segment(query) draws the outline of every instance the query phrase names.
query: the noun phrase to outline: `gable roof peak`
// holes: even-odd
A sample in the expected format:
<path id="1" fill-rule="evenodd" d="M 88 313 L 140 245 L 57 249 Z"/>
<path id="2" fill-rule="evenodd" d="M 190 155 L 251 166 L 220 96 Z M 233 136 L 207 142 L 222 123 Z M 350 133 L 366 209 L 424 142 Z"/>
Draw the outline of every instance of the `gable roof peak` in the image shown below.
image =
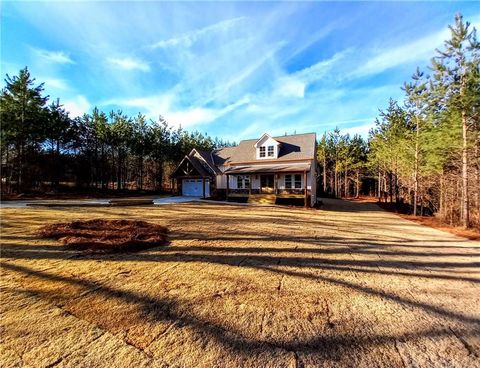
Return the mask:
<path id="1" fill-rule="evenodd" d="M 255 142 L 254 147 L 258 147 L 258 144 L 264 140 L 265 138 L 267 139 L 269 138 L 273 140 L 279 144 L 280 144 L 280 142 L 267 133 L 265 133 Z"/>
<path id="2" fill-rule="evenodd" d="M 215 172 L 218 170 L 215 165 L 212 154 L 213 151 L 205 151 L 194 148 L 193 148 L 188 156 L 195 156 L 195 154 L 201 158 L 201 160 L 205 162 L 208 167 Z"/>

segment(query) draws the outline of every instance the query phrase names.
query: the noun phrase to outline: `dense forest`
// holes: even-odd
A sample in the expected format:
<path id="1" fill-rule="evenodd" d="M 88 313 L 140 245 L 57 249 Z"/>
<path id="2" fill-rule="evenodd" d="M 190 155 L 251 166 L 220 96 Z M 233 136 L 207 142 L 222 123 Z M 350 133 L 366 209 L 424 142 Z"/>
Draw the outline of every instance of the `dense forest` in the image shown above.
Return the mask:
<path id="1" fill-rule="evenodd" d="M 320 179 L 324 193 L 338 196 L 358 196 L 361 189 L 366 194 L 376 195 L 379 200 L 396 203 L 399 207 L 407 208 L 413 215 L 436 214 L 442 221 L 455 225 L 480 227 L 480 47 L 475 30 L 457 14 L 454 25 L 450 27 L 451 36 L 432 58 L 428 73 L 416 70 L 411 80 L 404 84 L 405 99 L 401 101 L 390 100 L 386 109 L 381 111 L 367 142 L 357 136 L 352 138 L 342 134 L 337 130 L 323 137 L 319 144 L 318 153 L 319 162 L 324 170 Z"/>
<path id="2" fill-rule="evenodd" d="M 11 77 L 7 75 L 5 81 L 6 85 L 1 92 L 0 101 L 1 111 L 1 189 L 2 195 L 14 193 L 71 191 L 142 190 L 160 191 L 170 189 L 169 171 L 194 147 L 207 150 L 231 144 L 195 131 L 190 133 L 180 128 L 174 129 L 161 117 L 156 121 L 151 121 L 141 114 L 131 117 L 119 111 L 103 112 L 96 108 L 89 114 L 85 114 L 81 117 L 71 118 L 58 99 L 51 101 L 44 94 L 43 84 L 36 84 L 26 67 L 16 76 Z"/>

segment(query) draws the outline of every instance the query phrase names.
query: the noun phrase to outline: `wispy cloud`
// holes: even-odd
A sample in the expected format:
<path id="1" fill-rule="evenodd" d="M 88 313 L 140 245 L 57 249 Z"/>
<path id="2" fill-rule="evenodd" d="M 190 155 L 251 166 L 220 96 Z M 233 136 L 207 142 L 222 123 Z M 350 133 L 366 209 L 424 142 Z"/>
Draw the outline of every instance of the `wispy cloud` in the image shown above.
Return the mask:
<path id="1" fill-rule="evenodd" d="M 340 62 L 352 51 L 348 49 L 337 53 L 330 58 L 318 62 L 310 66 L 285 76 L 279 78 L 276 82 L 275 93 L 287 97 L 287 96 L 304 98 L 305 88 L 310 84 L 323 78 Z"/>
<path id="2" fill-rule="evenodd" d="M 69 55 L 62 51 L 50 51 L 38 48 L 32 48 L 33 52 L 35 53 L 38 58 L 40 58 L 45 61 L 54 63 L 63 64 L 74 64 L 74 62 L 70 57 Z"/>
<path id="3" fill-rule="evenodd" d="M 357 135 L 357 134 L 361 136 L 366 139 L 368 136 L 371 129 L 375 127 L 375 124 L 376 123 L 373 122 L 369 123 L 355 126 L 348 128 L 342 129 L 340 130 L 342 134 L 349 134 L 350 136 Z"/>
<path id="4" fill-rule="evenodd" d="M 166 93 L 164 94 L 153 95 L 141 97 L 125 98 L 116 98 L 103 101 L 98 104 L 101 106 L 122 106 L 128 108 L 138 108 L 150 118 L 153 119 L 157 119 L 159 115 L 163 115 L 165 111 L 169 109 L 173 101 L 174 95 Z"/>
<path id="5" fill-rule="evenodd" d="M 449 34 L 448 30 L 443 30 L 431 34 L 427 36 L 397 47 L 379 50 L 369 59 L 355 70 L 350 76 L 353 77 L 361 77 L 380 73 L 403 64 L 428 61 L 435 53 L 435 49 L 442 45 L 443 41 L 448 38 Z"/>
<path id="6" fill-rule="evenodd" d="M 405 64 L 426 63 L 436 54 L 435 50 L 443 45 L 444 41 L 451 37 L 450 30 L 446 27 L 443 28 L 427 35 L 398 46 L 388 48 L 376 49 L 371 56 L 350 74 L 350 77 L 360 77 L 378 74 L 392 68 Z M 472 27 L 480 27 L 480 16 L 476 16 L 470 19 Z"/>
<path id="7" fill-rule="evenodd" d="M 149 64 L 141 60 L 129 57 L 124 57 L 126 58 L 109 58 L 108 57 L 107 62 L 114 66 L 124 70 L 139 70 L 145 72 L 146 72 L 150 71 L 150 67 Z"/>
<path id="8" fill-rule="evenodd" d="M 44 82 L 46 88 L 60 90 L 68 90 L 69 88 L 68 84 L 67 83 L 64 79 L 52 78 L 38 78 L 38 80 L 40 80 Z"/>
<path id="9" fill-rule="evenodd" d="M 155 120 L 161 115 L 170 123 L 175 126 L 189 127 L 193 127 L 204 124 L 210 123 L 230 112 L 248 103 L 248 97 L 222 107 L 216 108 L 201 106 L 180 107 L 176 105 L 175 96 L 171 94 L 163 94 L 127 99 L 116 99 L 103 102 L 101 106 L 109 106 L 113 105 L 120 106 L 126 106 L 136 108 L 140 108 L 150 119 Z"/>
<path id="10" fill-rule="evenodd" d="M 230 19 L 224 20 L 214 24 L 185 33 L 176 37 L 174 37 L 154 43 L 150 47 L 154 49 L 157 48 L 164 48 L 180 46 L 185 47 L 190 47 L 201 38 L 204 36 L 212 33 L 223 32 L 233 27 L 239 22 L 245 19 L 245 17 L 238 17 Z"/>
<path id="11" fill-rule="evenodd" d="M 305 82 L 297 78 L 289 76 L 285 76 L 278 79 L 275 84 L 276 84 L 274 93 L 278 94 L 279 96 L 286 97 L 293 97 L 302 98 L 304 97 L 306 84 Z"/>
<path id="12" fill-rule="evenodd" d="M 351 52 L 350 48 L 346 50 L 342 51 L 335 54 L 330 58 L 316 63 L 309 67 L 303 69 L 294 73 L 294 77 L 301 79 L 308 83 L 318 80 L 324 77 L 331 69 L 335 65 L 347 56 Z"/>
<path id="13" fill-rule="evenodd" d="M 338 26 L 338 22 L 334 22 L 325 25 L 314 33 L 310 35 L 306 38 L 304 42 L 297 44 L 292 52 L 289 57 L 290 59 L 300 54 L 312 46 L 332 33 Z"/>
<path id="14" fill-rule="evenodd" d="M 91 109 L 91 104 L 84 95 L 78 95 L 71 99 L 68 99 L 62 102 L 63 106 L 64 106 L 65 110 L 69 112 L 71 117 L 76 117 L 81 116 L 86 113 Z"/>
<path id="15" fill-rule="evenodd" d="M 190 108 L 185 110 L 171 111 L 167 111 L 164 116 L 170 123 L 176 126 L 187 127 L 192 127 L 196 126 L 210 123 L 224 115 L 231 110 L 231 106 L 227 106 L 226 108 L 220 109 L 209 108 L 199 107 Z"/>
<path id="16" fill-rule="evenodd" d="M 258 57 L 245 65 L 241 65 L 238 71 L 229 76 L 219 83 L 216 86 L 212 91 L 211 100 L 218 99 L 228 94 L 231 89 L 238 86 L 250 77 L 256 72 L 265 64 L 272 60 L 277 52 L 285 45 L 285 42 L 281 41 L 265 48 L 265 51 Z"/>

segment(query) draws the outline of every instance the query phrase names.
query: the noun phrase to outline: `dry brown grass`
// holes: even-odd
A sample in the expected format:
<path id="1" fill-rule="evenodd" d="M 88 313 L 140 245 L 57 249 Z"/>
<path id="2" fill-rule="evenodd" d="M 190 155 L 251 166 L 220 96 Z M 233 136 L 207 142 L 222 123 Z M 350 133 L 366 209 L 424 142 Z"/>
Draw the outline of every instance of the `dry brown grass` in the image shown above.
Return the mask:
<path id="1" fill-rule="evenodd" d="M 167 241 L 167 227 L 138 220 L 115 220 L 93 219 L 84 221 L 75 221 L 67 223 L 56 223 L 47 225 L 41 228 L 38 234 L 40 238 L 50 238 L 58 240 L 64 245 L 70 248 L 86 251 L 90 253 L 108 253 L 132 251 L 138 251 L 157 246 L 164 245 Z"/>
<path id="2" fill-rule="evenodd" d="M 441 221 L 440 219 L 434 216 L 415 216 L 398 212 L 395 208 L 388 203 L 380 203 L 381 207 L 385 210 L 390 211 L 395 213 L 402 218 L 410 220 L 415 222 L 421 225 L 426 226 L 448 232 L 457 236 L 463 237 L 472 240 L 480 240 L 480 229 L 472 228 L 468 229 L 458 226 L 453 226 Z M 359 202 L 364 203 L 377 203 L 378 199 L 375 197 L 362 196 L 358 198 L 350 198 L 349 201 Z"/>
<path id="3" fill-rule="evenodd" d="M 393 214 L 381 211 L 375 204 L 326 200 L 322 210 L 234 206 L 202 203 L 150 207 L 53 209 L 37 208 L 2 210 L 1 326 L 0 359 L 3 366 L 153 367 L 387 367 L 420 366 L 477 367 L 480 348 L 480 242 L 466 240 L 404 220 Z M 170 229 L 170 245 L 127 254 L 86 254 L 59 246 L 55 240 L 39 239 L 36 234 L 47 222 L 88 220 L 93 218 L 147 221 Z"/>
<path id="4" fill-rule="evenodd" d="M 436 217 L 418 216 L 409 215 L 401 214 L 397 214 L 402 218 L 410 220 L 422 225 L 427 226 L 444 231 L 448 232 L 452 234 L 472 240 L 480 240 L 480 229 L 466 229 L 461 227 L 448 225 L 441 221 Z"/>

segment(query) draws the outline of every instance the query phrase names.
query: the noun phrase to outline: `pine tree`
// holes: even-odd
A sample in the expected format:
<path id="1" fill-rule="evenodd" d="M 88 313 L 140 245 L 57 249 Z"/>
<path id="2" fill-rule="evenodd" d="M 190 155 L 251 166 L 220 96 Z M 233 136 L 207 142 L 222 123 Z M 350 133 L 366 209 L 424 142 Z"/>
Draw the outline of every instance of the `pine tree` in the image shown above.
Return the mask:
<path id="1" fill-rule="evenodd" d="M 468 159 L 470 130 L 474 127 L 480 104 L 480 98 L 478 92 L 478 56 L 480 48 L 475 29 L 470 30 L 470 24 L 463 21 L 463 17 L 459 14 L 455 18 L 455 24 L 450 26 L 451 38 L 446 41 L 442 50 L 437 50 L 438 55 L 434 60 L 433 65 L 434 71 L 437 75 L 436 80 L 440 82 L 445 92 L 443 104 L 449 108 L 458 111 L 461 117 L 462 135 L 461 166 L 462 188 L 461 220 L 464 227 L 470 226 L 469 180 Z"/>
<path id="2" fill-rule="evenodd" d="M 51 103 L 47 110 L 47 114 L 46 123 L 44 127 L 44 136 L 50 147 L 52 164 L 51 183 L 51 189 L 57 191 L 59 186 L 60 166 L 60 153 L 61 149 L 71 138 L 72 131 L 71 126 L 71 121 L 68 114 L 60 103 L 59 98 L 56 101 Z"/>
<path id="3" fill-rule="evenodd" d="M 424 74 L 418 68 L 412 78 L 412 82 L 403 84 L 407 99 L 406 103 L 409 111 L 414 122 L 415 136 L 414 134 L 415 144 L 414 158 L 413 181 L 413 213 L 416 217 L 418 208 L 419 174 L 422 159 L 421 134 L 422 126 L 427 117 L 428 109 L 428 92 L 427 87 L 428 81 L 424 79 Z"/>
<path id="4" fill-rule="evenodd" d="M 42 139 L 42 135 L 45 130 L 43 126 L 46 116 L 44 109 L 48 100 L 48 96 L 43 96 L 43 83 L 34 87 L 35 79 L 31 77 L 27 67 L 19 71 L 19 75 L 11 77 L 7 74 L 5 81 L 6 85 L 1 94 L 2 136 L 13 143 L 16 157 L 17 179 L 17 190 L 20 191 L 26 187 L 26 163 L 28 154 L 33 155 Z"/>
<path id="5" fill-rule="evenodd" d="M 321 140 L 320 141 L 317 146 L 317 160 L 321 163 L 322 167 L 322 185 L 323 193 L 326 194 L 327 192 L 327 142 L 326 133 L 324 133 Z"/>

